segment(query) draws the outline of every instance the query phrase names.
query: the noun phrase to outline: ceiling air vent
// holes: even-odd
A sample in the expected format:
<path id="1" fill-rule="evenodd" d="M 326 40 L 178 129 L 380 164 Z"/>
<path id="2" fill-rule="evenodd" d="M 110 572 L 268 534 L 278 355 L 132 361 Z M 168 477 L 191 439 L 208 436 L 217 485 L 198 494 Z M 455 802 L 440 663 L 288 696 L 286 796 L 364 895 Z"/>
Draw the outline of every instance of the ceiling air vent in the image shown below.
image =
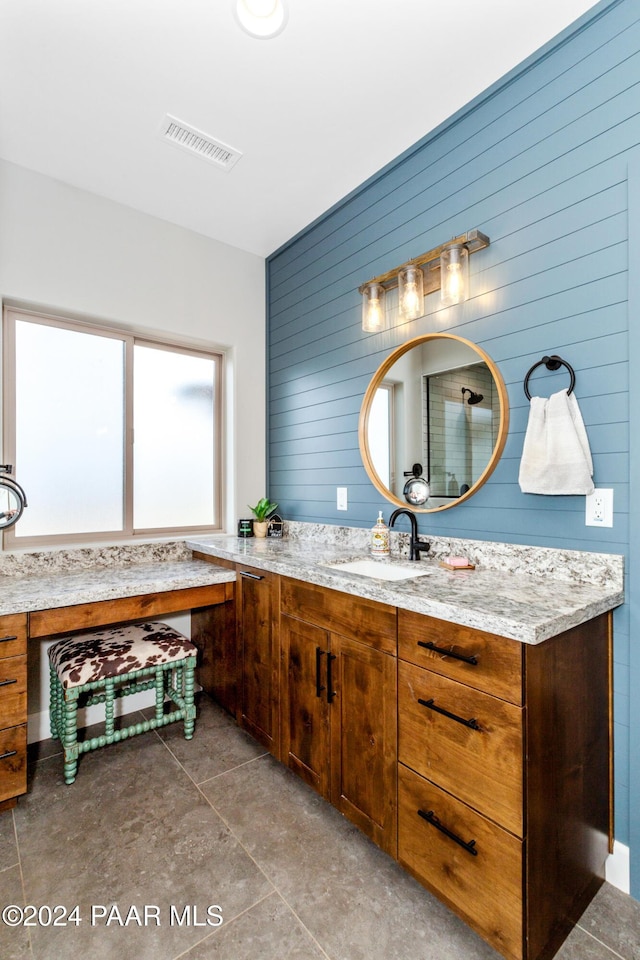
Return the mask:
<path id="1" fill-rule="evenodd" d="M 241 152 L 217 140 L 205 133 L 167 114 L 164 119 L 161 131 L 163 138 L 170 143 L 202 158 L 227 171 L 231 169 L 242 156 Z"/>

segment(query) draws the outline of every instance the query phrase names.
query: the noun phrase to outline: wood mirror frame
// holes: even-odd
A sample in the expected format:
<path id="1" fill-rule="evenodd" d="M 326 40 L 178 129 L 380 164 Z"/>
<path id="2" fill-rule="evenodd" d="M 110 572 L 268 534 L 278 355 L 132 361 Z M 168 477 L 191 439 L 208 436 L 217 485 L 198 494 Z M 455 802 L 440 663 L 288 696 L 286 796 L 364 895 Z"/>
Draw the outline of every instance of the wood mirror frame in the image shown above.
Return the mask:
<path id="1" fill-rule="evenodd" d="M 467 500 L 480 489 L 495 469 L 505 445 L 508 431 L 509 415 L 507 391 L 501 375 L 493 360 L 479 347 L 470 341 L 456 335 L 443 333 L 421 335 L 408 341 L 397 348 L 384 360 L 374 375 L 366 391 L 361 408 L 358 431 L 360 451 L 365 469 L 371 481 L 379 492 L 393 504 L 418 512 L 431 513 L 449 509 Z M 499 410 L 499 421 L 496 441 L 488 463 L 476 481 L 464 492 L 448 503 L 432 507 L 413 505 L 395 495 L 380 479 L 373 464 L 368 441 L 369 420 L 372 403 L 376 392 L 395 363 L 411 349 L 433 341 L 451 340 L 472 350 L 478 358 L 478 362 L 484 361 L 489 369 L 498 394 Z"/>

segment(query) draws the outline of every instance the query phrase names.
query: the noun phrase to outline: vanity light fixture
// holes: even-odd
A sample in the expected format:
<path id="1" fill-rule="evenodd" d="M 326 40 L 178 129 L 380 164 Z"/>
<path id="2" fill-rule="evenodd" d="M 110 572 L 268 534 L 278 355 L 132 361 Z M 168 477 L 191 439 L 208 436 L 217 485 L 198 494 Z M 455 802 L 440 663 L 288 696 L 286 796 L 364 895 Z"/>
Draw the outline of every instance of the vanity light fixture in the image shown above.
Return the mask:
<path id="1" fill-rule="evenodd" d="M 456 243 L 447 246 L 443 249 L 440 258 L 441 290 L 441 303 L 446 306 L 455 304 L 466 300 L 468 295 L 468 278 L 469 274 L 468 263 L 469 251 L 465 245 Z"/>
<path id="2" fill-rule="evenodd" d="M 249 35 L 257 39 L 270 39 L 283 31 L 287 23 L 288 17 L 287 0 L 232 0 L 232 9 L 238 23 Z"/>
<path id="3" fill-rule="evenodd" d="M 402 320 L 412 320 L 424 315 L 424 277 L 422 269 L 413 263 L 408 263 L 398 271 L 398 279 L 399 297 L 398 301 L 399 315 Z"/>
<path id="4" fill-rule="evenodd" d="M 372 281 L 361 288 L 363 299 L 362 328 L 365 332 L 379 332 L 387 328 L 387 318 L 385 306 L 385 302 L 386 290 L 382 283 Z"/>
<path id="5" fill-rule="evenodd" d="M 468 297 L 468 256 L 489 246 L 490 238 L 477 229 L 473 229 L 414 258 L 404 264 L 374 278 L 358 287 L 363 299 L 362 330 L 366 332 L 378 332 L 387 328 L 388 324 L 384 314 L 384 293 L 397 286 L 399 290 L 399 317 L 401 321 L 414 319 L 424 314 L 423 297 L 441 289 L 442 303 L 446 305 L 460 302 Z"/>

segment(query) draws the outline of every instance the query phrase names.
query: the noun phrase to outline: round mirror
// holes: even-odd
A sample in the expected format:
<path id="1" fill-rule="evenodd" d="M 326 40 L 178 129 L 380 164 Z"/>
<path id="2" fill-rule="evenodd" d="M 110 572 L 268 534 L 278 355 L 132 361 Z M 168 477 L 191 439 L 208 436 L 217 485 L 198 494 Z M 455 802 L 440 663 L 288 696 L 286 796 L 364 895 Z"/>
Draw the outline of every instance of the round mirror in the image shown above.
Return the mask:
<path id="1" fill-rule="evenodd" d="M 494 470 L 505 444 L 508 430 L 508 403 L 505 385 L 495 364 L 483 350 L 469 341 L 451 334 L 427 334 L 408 341 L 390 354 L 377 370 L 365 394 L 360 414 L 359 443 L 365 469 L 378 491 L 394 504 L 423 512 L 447 509 L 466 500 L 480 488 Z"/>

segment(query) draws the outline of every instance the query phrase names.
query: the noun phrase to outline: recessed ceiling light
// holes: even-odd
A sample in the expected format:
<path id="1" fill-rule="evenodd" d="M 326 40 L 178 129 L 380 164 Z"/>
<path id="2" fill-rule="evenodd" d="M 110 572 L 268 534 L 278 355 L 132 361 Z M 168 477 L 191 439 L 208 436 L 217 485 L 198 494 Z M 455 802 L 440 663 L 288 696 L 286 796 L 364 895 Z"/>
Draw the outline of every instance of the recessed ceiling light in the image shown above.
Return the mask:
<path id="1" fill-rule="evenodd" d="M 235 17 L 242 28 L 254 38 L 263 39 L 269 39 L 280 33 L 285 28 L 288 18 L 288 10 L 285 0 L 233 0 L 232 5 Z"/>

